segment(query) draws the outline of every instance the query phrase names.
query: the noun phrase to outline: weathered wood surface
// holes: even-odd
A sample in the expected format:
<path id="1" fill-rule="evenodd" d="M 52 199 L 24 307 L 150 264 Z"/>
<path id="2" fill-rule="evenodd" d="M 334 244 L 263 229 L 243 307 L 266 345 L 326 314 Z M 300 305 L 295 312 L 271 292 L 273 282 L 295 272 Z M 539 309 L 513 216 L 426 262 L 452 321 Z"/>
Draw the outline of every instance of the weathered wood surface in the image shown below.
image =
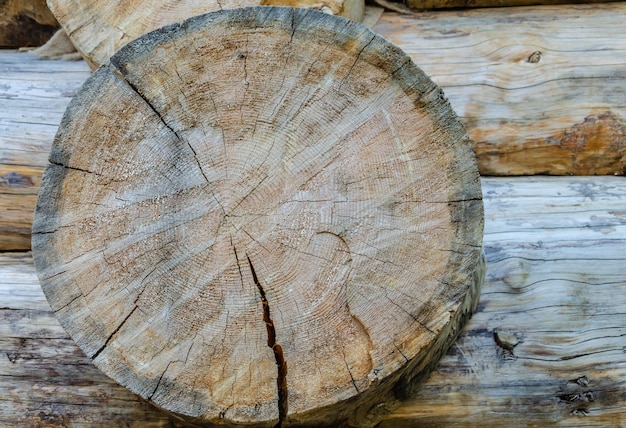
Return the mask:
<path id="1" fill-rule="evenodd" d="M 73 44 L 63 29 L 59 29 L 44 45 L 30 51 L 35 55 L 43 59 L 67 60 L 74 61 L 82 60 L 82 57 Z"/>
<path id="2" fill-rule="evenodd" d="M 626 2 L 587 5 L 546 6 L 420 13 L 405 15 L 385 12 L 374 29 L 405 50 L 419 66 L 443 88 L 456 112 L 460 115 L 473 141 L 482 175 L 513 175 L 546 174 L 565 175 L 624 174 L 626 140 Z"/>
<path id="3" fill-rule="evenodd" d="M 107 64 L 109 59 L 118 49 L 141 36 L 166 25 L 177 23 L 191 17 L 215 11 L 253 6 L 285 6 L 316 9 L 326 13 L 342 16 L 357 21 L 363 20 L 365 4 L 364 0 L 187 0 L 163 0 L 146 2 L 142 0 L 120 0 L 113 5 L 107 2 L 92 0 L 47 0 L 50 9 L 82 56 L 94 69 L 103 64 Z"/>
<path id="4" fill-rule="evenodd" d="M 486 216 L 485 246 L 488 262 L 488 272 L 477 312 L 459 339 L 415 398 L 406 402 L 381 427 L 448 426 L 587 426 L 616 427 L 626 425 L 626 230 L 626 179 L 619 177 L 585 178 L 537 177 L 533 178 L 492 178 L 483 180 Z"/>
<path id="5" fill-rule="evenodd" d="M 483 215 L 479 174 L 467 134 L 437 86 L 420 71 L 403 52 L 361 24 L 307 9 L 259 7 L 224 11 L 196 17 L 164 32 L 153 32 L 124 47 L 96 71 L 70 103 L 51 150 L 50 164 L 44 173 L 33 225 L 33 257 L 44 292 L 63 326 L 98 367 L 121 384 L 167 410 L 200 424 L 275 426 L 329 425 L 374 426 L 415 378 L 424 378 L 452 343 L 475 306 L 484 275 L 482 252 Z"/>
<path id="6" fill-rule="evenodd" d="M 89 68 L 84 62 L 66 61 L 39 61 L 31 53 L 0 50 L 0 251 L 29 249 L 33 214 L 43 170 L 47 164 L 51 144 L 68 103 L 90 74 Z"/>
<path id="7" fill-rule="evenodd" d="M 624 179 L 619 177 L 534 177 L 526 178 L 482 178 L 486 218 L 484 243 L 489 267 L 478 310 L 430 378 L 421 386 L 415 398 L 406 401 L 382 423 L 382 427 L 447 426 L 588 426 L 618 427 L 626 425 L 626 252 L 626 220 Z M 0 426 L 105 427 L 111 426 L 164 427 L 174 424 L 167 415 L 146 404 L 102 374 L 69 338 L 56 320 L 40 288 L 29 254 L 2 254 L 0 262 Z"/>
<path id="8" fill-rule="evenodd" d="M 441 87 L 474 141 L 481 175 L 538 174 L 623 174 L 626 107 L 626 51 L 624 47 L 626 2 L 583 6 L 548 6 L 414 14 L 406 17 L 386 11 L 374 29 L 406 51 L 421 68 Z M 0 157 L 0 235 L 0 249 L 29 249 L 30 231 L 36 195 L 50 145 L 68 101 L 90 73 L 84 62 L 40 61 L 30 54 L 11 51 L 0 51 Z"/>
<path id="9" fill-rule="evenodd" d="M 44 43 L 58 29 L 59 25 L 55 18 L 46 5 L 46 0 L 2 0 L 0 3 L 0 48 L 14 48 L 38 46 Z"/>

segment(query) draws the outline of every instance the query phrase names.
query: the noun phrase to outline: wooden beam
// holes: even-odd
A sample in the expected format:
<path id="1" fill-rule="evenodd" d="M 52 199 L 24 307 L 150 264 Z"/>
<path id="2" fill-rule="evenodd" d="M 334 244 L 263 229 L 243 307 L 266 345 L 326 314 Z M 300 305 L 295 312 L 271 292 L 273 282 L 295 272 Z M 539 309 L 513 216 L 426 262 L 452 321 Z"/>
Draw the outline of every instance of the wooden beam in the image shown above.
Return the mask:
<path id="1" fill-rule="evenodd" d="M 383 421 L 381 427 L 446 426 L 487 426 L 552 425 L 557 423 L 566 426 L 623 426 L 626 422 L 626 366 L 624 313 L 626 306 L 626 280 L 624 276 L 626 232 L 625 188 L 622 177 L 534 177 L 526 178 L 486 178 L 482 179 L 486 221 L 484 244 L 489 268 L 477 312 L 432 374 L 409 399 Z M 0 258 L 0 425 L 5 426 L 127 426 L 172 427 L 174 420 L 143 402 L 97 370 L 60 327 L 43 296 L 29 254 L 4 254 Z"/>
<path id="2" fill-rule="evenodd" d="M 0 51 L 0 102 L 3 106 L 0 110 L 0 214 L 0 251 L 29 249 L 33 214 L 43 170 L 47 164 L 48 154 L 55 134 L 67 105 L 78 89 L 90 74 L 90 68 L 82 61 L 40 61 L 31 53 L 11 51 Z"/>
<path id="3" fill-rule="evenodd" d="M 452 106 L 460 116 L 473 140 L 481 175 L 518 175 L 541 174 L 565 175 L 624 174 L 626 149 L 626 25 L 626 2 L 619 3 L 464 10 L 444 12 L 429 12 L 406 15 L 385 12 L 374 29 L 406 51 L 412 58 L 445 92 Z"/>

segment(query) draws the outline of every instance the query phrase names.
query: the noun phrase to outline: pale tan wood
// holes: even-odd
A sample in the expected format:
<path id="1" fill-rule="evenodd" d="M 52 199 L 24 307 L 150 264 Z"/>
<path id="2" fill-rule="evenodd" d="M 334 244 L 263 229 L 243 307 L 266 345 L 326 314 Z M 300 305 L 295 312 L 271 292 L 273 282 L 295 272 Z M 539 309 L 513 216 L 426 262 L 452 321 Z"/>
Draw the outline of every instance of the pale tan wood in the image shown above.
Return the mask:
<path id="1" fill-rule="evenodd" d="M 76 49 L 64 30 L 61 29 L 55 33 L 53 37 L 42 46 L 33 50 L 33 53 L 45 59 L 81 60 L 82 56 Z M 345 10 L 349 12 L 350 18 L 358 21 L 360 16 L 362 18 L 361 22 L 365 25 L 371 28 L 375 25 L 384 10 L 378 7 L 370 6 L 366 6 L 363 13 L 357 13 L 357 5 L 346 5 Z M 320 6 L 315 8 L 328 13 L 332 12 L 328 6 Z M 348 12 L 343 15 L 348 17 Z M 358 6 L 363 6 L 360 2 Z"/>
<path id="2" fill-rule="evenodd" d="M 73 44 L 63 29 L 60 29 L 43 45 L 32 51 L 32 53 L 43 59 L 56 59 L 76 61 L 82 59 L 82 57 Z"/>
<path id="3" fill-rule="evenodd" d="M 39 61 L 30 53 L 10 51 L 1 51 L 0 56 L 0 125 L 0 251 L 19 250 L 26 250 L 30 248 L 31 233 L 33 214 L 42 174 L 46 164 L 51 144 L 65 109 L 71 98 L 90 74 L 89 67 L 83 62 L 49 61 Z"/>
<path id="4" fill-rule="evenodd" d="M 0 48 L 15 48 L 39 46 L 44 43 L 55 32 L 59 25 L 55 18 L 46 5 L 46 0 L 4 0 L 0 2 Z"/>
<path id="5" fill-rule="evenodd" d="M 204 15 L 141 38 L 115 53 L 109 64 L 95 72 L 69 106 L 55 140 L 40 191 L 33 227 L 33 254 L 44 292 L 64 327 L 97 366 L 121 384 L 159 406 L 195 422 L 262 426 L 314 424 L 372 426 L 395 405 L 411 380 L 425 376 L 453 340 L 474 306 L 485 270 L 482 261 L 482 205 L 478 170 L 465 132 L 439 90 L 401 51 L 359 23 L 306 9 L 256 7 Z"/>
<path id="6" fill-rule="evenodd" d="M 161 0 L 148 2 L 141 0 L 122 0 L 114 3 L 91 0 L 47 0 L 50 8 L 77 49 L 93 69 L 108 62 L 108 59 L 120 48 L 140 36 L 166 25 L 180 22 L 188 18 L 210 12 L 221 10 L 263 5 L 286 6 L 316 9 L 321 11 L 361 22 L 364 17 L 365 0 Z"/>
<path id="7" fill-rule="evenodd" d="M 404 49 L 421 68 L 443 89 L 474 141 L 481 175 L 510 175 L 547 174 L 565 175 L 624 174 L 626 138 L 626 28 L 623 24 L 626 19 L 626 2 L 601 4 L 507 8 L 402 15 L 391 13 L 384 13 L 374 30 Z"/>
<path id="8" fill-rule="evenodd" d="M 485 249 L 488 261 L 488 273 L 478 309 L 466 329 L 415 397 L 406 402 L 383 423 L 381 427 L 513 426 L 614 427 L 626 425 L 626 322 L 624 316 L 626 305 L 625 254 L 626 234 L 625 187 L 623 178 L 538 178 L 483 179 L 485 209 Z"/>
<path id="9" fill-rule="evenodd" d="M 626 326 L 623 315 L 626 304 L 625 256 L 626 234 L 624 178 L 613 177 L 482 178 L 486 218 L 484 243 L 488 268 L 477 311 L 435 370 L 419 389 L 417 397 L 406 401 L 383 422 L 382 427 L 425 426 L 523 426 L 612 427 L 626 424 L 623 404 L 626 400 L 626 355 L 623 351 Z M 0 262 L 0 426 L 33 426 L 46 420 L 51 427 L 170 426 L 166 415 L 148 405 L 101 373 L 78 348 L 60 326 L 43 295 L 29 254 L 2 254 Z"/>
<path id="10" fill-rule="evenodd" d="M 30 253 L 1 253 L 0 258 L 0 426 L 7 427 L 138 427 L 172 427 L 174 422 L 170 417 L 144 402 L 100 372 L 75 344 L 59 324 L 45 298 L 35 274 Z"/>
<path id="11" fill-rule="evenodd" d="M 450 12 L 402 17 L 386 11 L 375 29 L 399 45 L 440 85 L 473 139 L 481 174 L 497 175 L 546 173 L 555 174 L 622 174 L 624 146 L 624 74 L 626 59 L 619 43 L 626 38 L 623 27 L 624 3 L 612 3 L 607 5 L 511 8 L 505 10 L 483 9 L 470 12 Z M 5 172 L 0 181 L 0 210 L 10 207 L 16 221 L 6 222 L 8 217 L 0 216 L 0 249 L 29 249 L 30 231 L 36 193 L 53 137 L 67 103 L 90 73 L 84 63 L 39 61 L 34 56 L 4 50 L 0 54 L 0 74 L 2 82 L 0 101 L 6 108 L 0 109 L 0 163 Z M 18 181 L 32 184 L 29 198 L 11 195 L 6 186 L 6 175 L 15 168 L 29 168 L 27 179 Z M 524 62 L 545 44 L 555 45 L 555 50 L 543 52 L 537 63 Z M 530 24 L 542 32 L 528 32 Z M 508 31 L 512 37 L 501 37 Z"/>

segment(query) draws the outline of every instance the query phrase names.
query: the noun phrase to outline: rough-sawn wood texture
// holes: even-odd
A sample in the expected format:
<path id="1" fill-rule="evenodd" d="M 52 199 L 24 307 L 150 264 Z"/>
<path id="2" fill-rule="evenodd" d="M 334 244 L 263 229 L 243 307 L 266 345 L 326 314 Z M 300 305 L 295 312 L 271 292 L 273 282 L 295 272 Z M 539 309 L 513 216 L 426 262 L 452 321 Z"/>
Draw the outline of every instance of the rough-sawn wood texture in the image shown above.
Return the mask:
<path id="1" fill-rule="evenodd" d="M 106 2 L 94 0 L 48 0 L 48 5 L 75 46 L 85 59 L 94 69 L 103 64 L 107 64 L 110 57 L 123 46 L 141 36 L 166 25 L 177 23 L 194 16 L 216 11 L 260 5 L 311 8 L 360 22 L 364 17 L 364 0 L 162 0 L 154 1 L 132 0 L 118 0 L 114 2 Z"/>
<path id="2" fill-rule="evenodd" d="M 135 393 L 195 423 L 259 426 L 373 426 L 403 398 L 416 378 L 424 378 L 450 344 L 474 308 L 485 271 L 481 255 L 483 219 L 480 183 L 474 156 L 465 131 L 438 88 L 401 51 L 359 23 L 307 9 L 258 7 L 210 13 L 143 36 L 115 53 L 108 66 L 99 67 L 70 103 L 51 149 L 50 163 L 43 177 L 33 227 L 33 255 L 45 294 L 64 327 L 99 368 Z"/>
<path id="3" fill-rule="evenodd" d="M 500 7 L 523 6 L 550 5 L 556 5 L 565 4 L 569 5 L 576 4 L 603 3 L 610 1 L 620 1 L 618 0 L 406 0 L 403 4 L 415 10 L 432 10 L 441 9 L 464 8 L 477 8 L 484 7 L 491 8 Z"/>

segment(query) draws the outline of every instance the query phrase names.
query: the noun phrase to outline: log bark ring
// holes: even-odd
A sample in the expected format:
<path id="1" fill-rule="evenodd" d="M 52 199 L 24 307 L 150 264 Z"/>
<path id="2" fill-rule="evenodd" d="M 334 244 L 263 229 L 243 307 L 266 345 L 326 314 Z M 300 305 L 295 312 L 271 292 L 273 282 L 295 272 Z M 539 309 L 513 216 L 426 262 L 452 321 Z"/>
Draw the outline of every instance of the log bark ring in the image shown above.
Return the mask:
<path id="1" fill-rule="evenodd" d="M 345 19 L 303 9 L 257 7 L 207 14 L 153 32 L 127 45 L 91 76 L 68 108 L 53 145 L 38 200 L 33 230 L 33 256 L 44 293 L 64 328 L 101 370 L 123 385 L 162 408 L 194 423 L 260 426 L 341 425 L 372 426 L 432 368 L 474 308 L 485 271 L 481 256 L 483 215 L 480 183 L 475 160 L 464 130 L 438 87 L 400 50 L 365 27 Z"/>

